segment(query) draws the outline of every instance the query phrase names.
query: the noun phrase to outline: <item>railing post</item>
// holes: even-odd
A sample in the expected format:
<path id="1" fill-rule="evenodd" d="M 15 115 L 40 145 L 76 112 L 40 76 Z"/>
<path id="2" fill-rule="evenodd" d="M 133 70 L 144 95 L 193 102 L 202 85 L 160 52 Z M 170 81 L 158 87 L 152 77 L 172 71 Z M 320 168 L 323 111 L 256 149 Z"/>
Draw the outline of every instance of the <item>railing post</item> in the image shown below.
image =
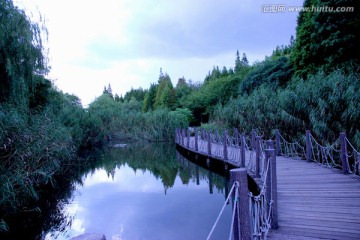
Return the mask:
<path id="1" fill-rule="evenodd" d="M 178 128 L 176 128 L 175 133 L 175 143 L 178 143 Z"/>
<path id="2" fill-rule="evenodd" d="M 190 130 L 188 129 L 186 130 L 187 134 L 187 148 L 189 148 L 190 144 Z"/>
<path id="3" fill-rule="evenodd" d="M 271 149 L 271 160 L 270 164 L 271 174 L 271 198 L 272 202 L 271 211 L 271 215 L 272 219 L 271 226 L 273 229 L 277 229 L 279 228 L 278 224 L 278 220 L 277 201 L 277 181 L 276 162 L 276 157 L 275 150 L 273 149 Z"/>
<path id="4" fill-rule="evenodd" d="M 274 142 L 271 140 L 267 140 L 266 143 L 266 149 L 274 149 Z"/>
<path id="5" fill-rule="evenodd" d="M 280 138 L 280 134 L 278 129 L 275 130 L 276 144 L 276 154 L 277 156 L 281 156 L 281 151 Z"/>
<path id="6" fill-rule="evenodd" d="M 224 130 L 224 134 L 223 147 L 223 153 L 224 161 L 227 161 L 228 159 L 227 144 L 227 132 L 228 131 Z"/>
<path id="7" fill-rule="evenodd" d="M 310 134 L 310 130 L 306 130 L 306 158 L 307 162 L 311 162 L 311 150 L 312 146 L 311 148 Z"/>
<path id="8" fill-rule="evenodd" d="M 208 148 L 207 146 L 208 150 L 208 155 L 210 158 L 211 154 L 211 135 L 210 137 L 211 133 L 210 131 L 211 130 L 207 131 L 207 141 L 208 145 L 207 143 Z"/>
<path id="9" fill-rule="evenodd" d="M 220 139 L 220 137 L 218 129 L 217 128 L 215 132 L 214 132 L 216 135 L 216 143 L 219 143 Z"/>
<path id="10" fill-rule="evenodd" d="M 342 164 L 342 168 L 343 174 L 349 174 L 349 168 L 347 154 L 347 147 L 346 138 L 346 134 L 345 132 L 341 132 L 340 135 L 340 151 Z"/>
<path id="11" fill-rule="evenodd" d="M 181 144 L 184 148 L 185 145 L 184 144 L 185 133 L 185 129 L 181 129 L 180 132 L 181 130 Z"/>
<path id="12" fill-rule="evenodd" d="M 234 128 L 234 132 L 235 144 L 237 146 L 239 146 L 239 138 L 238 140 L 239 136 L 239 133 L 237 128 Z"/>
<path id="13" fill-rule="evenodd" d="M 255 129 L 252 129 L 251 136 L 251 150 L 254 151 L 254 150 L 256 146 L 255 147 L 256 134 Z"/>
<path id="14" fill-rule="evenodd" d="M 195 151 L 198 151 L 198 131 L 196 127 L 195 130 Z"/>
<path id="15" fill-rule="evenodd" d="M 241 137 L 240 141 L 241 139 L 240 152 L 240 166 L 241 168 L 245 167 L 245 138 L 244 134 L 241 134 L 240 139 Z"/>
<path id="16" fill-rule="evenodd" d="M 256 137 L 256 162 L 255 177 L 258 178 L 260 177 L 260 163 L 261 147 L 261 137 L 257 136 L 259 137 Z"/>
<path id="17" fill-rule="evenodd" d="M 247 168 L 238 168 L 230 170 L 230 179 L 231 187 L 236 181 L 238 185 L 238 190 L 235 186 L 235 191 L 238 191 L 239 196 L 238 199 L 233 199 L 237 206 L 232 210 L 237 212 L 235 214 L 233 233 L 234 239 L 237 240 L 241 239 L 244 240 L 250 240 L 252 235 L 251 233 L 250 222 L 249 199 L 248 181 L 247 174 Z"/>

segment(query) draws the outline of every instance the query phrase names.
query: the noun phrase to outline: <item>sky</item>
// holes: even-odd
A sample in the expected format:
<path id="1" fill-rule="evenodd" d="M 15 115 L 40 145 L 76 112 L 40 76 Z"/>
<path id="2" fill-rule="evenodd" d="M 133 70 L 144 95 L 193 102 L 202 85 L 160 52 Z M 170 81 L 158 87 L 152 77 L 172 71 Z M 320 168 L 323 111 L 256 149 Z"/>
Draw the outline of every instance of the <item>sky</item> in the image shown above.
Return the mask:
<path id="1" fill-rule="evenodd" d="M 161 68 L 164 73 L 168 73 L 175 85 L 180 77 L 197 82 L 202 82 L 208 72 L 215 66 L 230 68 L 234 66 L 237 49 L 241 56 L 244 52 L 251 63 L 262 60 L 270 55 L 277 45 L 288 44 L 291 36 L 296 34 L 297 12 L 286 11 L 289 6 L 302 6 L 304 0 L 110 0 L 14 0 L 14 4 L 27 11 L 36 22 L 37 11 L 41 13 L 48 31 L 48 38 L 46 45 L 51 69 L 48 76 L 61 91 L 79 96 L 85 107 L 103 93 L 104 86 L 111 85 L 113 94 L 123 95 L 132 88 L 148 89 L 151 83 L 157 82 Z M 279 4 L 286 7 L 284 12 L 268 13 L 269 4 Z"/>

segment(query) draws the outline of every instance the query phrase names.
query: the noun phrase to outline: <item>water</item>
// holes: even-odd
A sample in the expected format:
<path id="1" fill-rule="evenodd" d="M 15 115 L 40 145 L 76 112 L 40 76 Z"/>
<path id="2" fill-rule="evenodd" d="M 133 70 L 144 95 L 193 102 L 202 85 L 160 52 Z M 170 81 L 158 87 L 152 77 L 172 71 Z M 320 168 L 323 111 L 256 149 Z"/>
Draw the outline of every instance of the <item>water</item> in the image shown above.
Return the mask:
<path id="1" fill-rule="evenodd" d="M 71 197 L 62 207 L 62 214 L 66 217 L 62 227 L 44 234 L 46 239 L 67 239 L 85 233 L 98 233 L 105 234 L 107 240 L 166 239 L 206 239 L 225 201 L 225 194 L 228 181 L 225 177 L 209 171 L 187 160 L 175 150 L 172 144 L 142 146 L 128 146 L 124 148 L 110 148 L 104 151 L 99 165 L 83 175 L 81 184 L 76 184 Z M 225 239 L 229 237 L 231 214 L 231 206 L 228 205 L 211 239 Z"/>

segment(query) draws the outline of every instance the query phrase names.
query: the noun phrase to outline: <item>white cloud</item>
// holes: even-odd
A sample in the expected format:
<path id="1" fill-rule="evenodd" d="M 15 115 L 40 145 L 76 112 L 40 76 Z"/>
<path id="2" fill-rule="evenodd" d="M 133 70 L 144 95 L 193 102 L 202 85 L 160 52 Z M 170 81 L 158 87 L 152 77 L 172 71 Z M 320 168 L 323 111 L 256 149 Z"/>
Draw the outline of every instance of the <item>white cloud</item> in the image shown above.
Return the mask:
<path id="1" fill-rule="evenodd" d="M 87 0 L 16 0 L 16 4 L 24 6 L 35 13 L 36 5 L 47 20 L 46 25 L 49 31 L 49 51 L 50 64 L 52 68 L 49 77 L 56 80 L 56 85 L 62 90 L 79 96 L 85 105 L 89 103 L 102 93 L 103 87 L 111 84 L 114 93 L 123 94 L 131 89 L 141 87 L 148 88 L 151 82 L 157 81 L 160 67 L 167 71 L 175 84 L 178 78 L 182 76 L 198 81 L 203 79 L 208 71 L 215 65 L 233 67 L 236 49 L 246 53 L 250 61 L 263 59 L 265 55 L 269 55 L 276 45 L 288 43 L 291 34 L 295 33 L 296 13 L 265 14 L 260 12 L 262 4 L 269 4 L 264 0 L 257 1 L 249 0 L 214 1 L 202 0 L 193 1 L 189 0 L 179 1 L 157 0 L 107 0 L 102 2 Z M 301 5 L 303 0 L 292 0 L 292 5 Z"/>

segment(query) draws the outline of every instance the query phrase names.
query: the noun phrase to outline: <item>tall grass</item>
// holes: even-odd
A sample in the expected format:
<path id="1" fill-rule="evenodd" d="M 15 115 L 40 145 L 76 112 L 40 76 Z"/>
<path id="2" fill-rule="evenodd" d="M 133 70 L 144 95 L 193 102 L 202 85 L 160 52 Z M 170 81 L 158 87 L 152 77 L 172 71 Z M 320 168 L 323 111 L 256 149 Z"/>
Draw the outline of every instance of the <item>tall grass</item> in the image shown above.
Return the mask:
<path id="1" fill-rule="evenodd" d="M 236 99 L 232 99 L 226 104 L 217 106 L 211 117 L 211 121 L 218 126 L 236 127 L 243 131 L 248 132 L 253 128 L 257 129 L 268 137 L 272 135 L 274 129 L 280 129 L 282 133 L 290 138 L 295 138 L 299 135 L 303 135 L 306 129 L 310 130 L 316 135 L 318 139 L 324 143 L 330 143 L 337 139 L 340 132 L 345 131 L 349 139 L 360 149 L 360 125 L 359 121 L 360 117 L 360 79 L 358 74 L 345 74 L 339 70 L 327 75 L 322 72 L 309 76 L 307 80 L 297 78 L 293 79 L 285 88 L 278 88 L 275 92 L 272 87 L 266 84 L 262 85 L 251 93 L 238 96 Z"/>
<path id="2" fill-rule="evenodd" d="M 26 205 L 28 201 L 38 200 L 37 188 L 45 184 L 52 182 L 53 176 L 57 171 L 62 161 L 75 157 L 75 151 L 70 133 L 63 125 L 56 121 L 46 113 L 27 115 L 23 114 L 9 106 L 0 106 L 0 120 L 1 124 L 0 128 L 1 136 L 0 151 L 0 187 L 1 191 L 0 200 L 0 206 L 4 206 L 8 209 L 16 209 Z"/>
<path id="3" fill-rule="evenodd" d="M 114 136 L 118 139 L 126 141 L 172 141 L 174 136 L 175 129 L 178 127 L 183 127 L 188 126 L 191 116 L 191 111 L 184 109 L 178 109 L 174 111 L 165 108 L 143 113 L 141 109 L 142 104 L 136 100 L 132 100 L 123 103 L 114 101 L 110 96 L 105 94 L 101 96 L 90 105 L 88 110 L 88 115 L 92 120 L 94 128 L 98 128 L 102 138 L 109 136 Z"/>

